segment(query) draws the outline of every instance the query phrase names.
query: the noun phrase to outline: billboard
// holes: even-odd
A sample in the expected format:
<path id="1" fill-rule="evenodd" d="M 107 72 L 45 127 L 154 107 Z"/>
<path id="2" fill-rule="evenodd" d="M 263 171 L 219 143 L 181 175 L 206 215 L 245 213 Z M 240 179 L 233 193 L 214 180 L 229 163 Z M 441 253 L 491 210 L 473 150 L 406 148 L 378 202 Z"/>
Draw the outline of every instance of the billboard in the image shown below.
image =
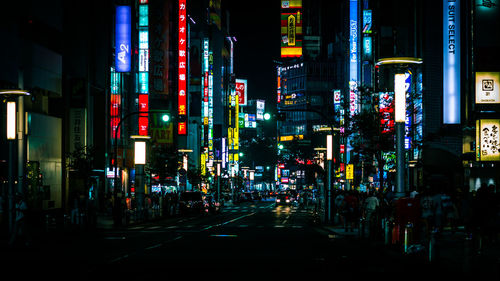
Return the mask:
<path id="1" fill-rule="evenodd" d="M 131 68 L 131 6 L 117 6 L 116 9 L 115 36 L 115 66 L 116 72 L 130 72 Z"/>
<path id="2" fill-rule="evenodd" d="M 476 161 L 500 161 L 500 136 L 499 131 L 500 123 L 500 119 L 481 119 L 476 121 Z"/>
<path id="3" fill-rule="evenodd" d="M 239 98 L 239 105 L 242 106 L 246 106 L 247 104 L 247 95 L 248 89 L 247 84 L 247 80 L 240 79 L 236 79 L 235 82 L 235 88 L 236 94 Z"/>
<path id="4" fill-rule="evenodd" d="M 476 72 L 476 99 L 475 97 L 476 104 L 496 104 L 500 103 L 500 93 L 499 89 L 500 83 L 500 72 Z"/>
<path id="5" fill-rule="evenodd" d="M 448 1 L 450 0 L 443 0 L 443 124 L 460 124 L 460 73 L 461 69 L 460 62 L 460 6 L 460 0 Z"/>
<path id="6" fill-rule="evenodd" d="M 263 100 L 257 100 L 256 103 L 256 119 L 261 121 L 264 120 L 265 105 L 265 101 Z"/>
<path id="7" fill-rule="evenodd" d="M 281 3 L 281 57 L 298 57 L 302 56 L 302 25 L 303 23 L 301 11 L 302 7 L 302 0 L 282 0 Z"/>
<path id="8" fill-rule="evenodd" d="M 393 134 L 395 122 L 394 117 L 394 94 L 389 92 L 381 92 L 379 95 L 379 107 L 381 126 L 381 134 L 389 133 Z"/>

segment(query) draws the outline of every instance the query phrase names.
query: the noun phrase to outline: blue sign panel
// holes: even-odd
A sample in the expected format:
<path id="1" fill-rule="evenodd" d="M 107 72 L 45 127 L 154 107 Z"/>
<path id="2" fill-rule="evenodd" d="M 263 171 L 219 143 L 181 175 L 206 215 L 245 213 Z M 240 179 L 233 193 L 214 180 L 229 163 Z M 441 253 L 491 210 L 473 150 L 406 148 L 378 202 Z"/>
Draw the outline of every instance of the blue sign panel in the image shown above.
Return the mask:
<path id="1" fill-rule="evenodd" d="M 349 40 L 350 44 L 350 48 L 349 52 L 350 58 L 350 70 L 349 81 L 357 82 L 358 64 L 358 0 L 350 0 L 350 36 Z"/>
<path id="2" fill-rule="evenodd" d="M 452 1 L 448 0 L 443 0 L 443 124 L 460 124 L 460 55 L 460 0 L 456 0 Z"/>
<path id="3" fill-rule="evenodd" d="M 115 66 L 116 72 L 130 72 L 131 68 L 131 10 L 130 6 L 116 6 L 116 15 L 115 38 Z"/>

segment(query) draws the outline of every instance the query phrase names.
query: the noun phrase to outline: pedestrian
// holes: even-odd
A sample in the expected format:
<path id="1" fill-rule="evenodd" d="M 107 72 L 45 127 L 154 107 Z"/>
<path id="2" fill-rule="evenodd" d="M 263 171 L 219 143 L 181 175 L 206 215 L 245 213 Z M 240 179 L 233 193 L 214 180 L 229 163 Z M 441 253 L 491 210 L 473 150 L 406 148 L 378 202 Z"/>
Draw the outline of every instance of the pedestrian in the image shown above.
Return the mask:
<path id="1" fill-rule="evenodd" d="M 345 218 L 346 221 L 345 226 L 345 230 L 346 232 L 350 231 L 354 231 L 354 229 L 357 224 L 359 217 L 359 200 L 355 193 L 355 191 L 349 191 L 347 196 L 344 198 L 344 202 Z"/>
<path id="2" fill-rule="evenodd" d="M 421 215 L 422 223 L 422 237 L 428 237 L 434 226 L 435 206 L 434 200 L 429 187 L 424 189 L 420 198 Z"/>
<path id="3" fill-rule="evenodd" d="M 80 193 L 76 192 L 72 195 L 71 204 L 71 215 L 70 213 L 71 219 L 71 224 L 79 224 L 80 222 L 80 201 L 79 194 Z"/>
<path id="4" fill-rule="evenodd" d="M 443 213 L 444 225 L 445 226 L 450 226 L 453 232 L 456 230 L 457 212 L 457 208 L 455 203 L 452 199 L 451 196 L 445 193 L 441 193 L 441 208 Z"/>
<path id="5" fill-rule="evenodd" d="M 3 222 L 4 218 L 3 220 L 4 206 L 4 200 L 1 194 L 0 195 L 0 234 L 2 233 L 3 229 Z"/>
<path id="6" fill-rule="evenodd" d="M 344 208 L 344 197 L 342 193 L 342 191 L 339 191 L 336 196 L 334 202 L 335 207 L 335 211 L 336 221 L 342 225 L 344 225 L 344 213 L 345 215 Z"/>
<path id="7" fill-rule="evenodd" d="M 368 197 L 366 198 L 364 202 L 364 206 L 365 220 L 368 227 L 368 233 L 369 237 L 373 236 L 374 232 L 374 228 L 377 224 L 376 223 L 376 212 L 379 207 L 379 201 L 374 192 L 369 192 Z"/>
<path id="8" fill-rule="evenodd" d="M 26 223 L 26 216 L 27 206 L 21 194 L 16 194 L 15 213 L 15 218 L 13 228 L 10 239 L 9 245 L 14 245 L 18 236 L 24 238 L 24 242 L 26 246 L 29 246 L 31 242 L 31 239 L 29 235 Z"/>
<path id="9" fill-rule="evenodd" d="M 443 228 L 443 223 L 444 219 L 443 217 L 442 198 L 446 196 L 445 195 L 444 192 L 440 186 L 433 196 L 434 206 L 434 226 L 437 231 L 441 232 Z"/>

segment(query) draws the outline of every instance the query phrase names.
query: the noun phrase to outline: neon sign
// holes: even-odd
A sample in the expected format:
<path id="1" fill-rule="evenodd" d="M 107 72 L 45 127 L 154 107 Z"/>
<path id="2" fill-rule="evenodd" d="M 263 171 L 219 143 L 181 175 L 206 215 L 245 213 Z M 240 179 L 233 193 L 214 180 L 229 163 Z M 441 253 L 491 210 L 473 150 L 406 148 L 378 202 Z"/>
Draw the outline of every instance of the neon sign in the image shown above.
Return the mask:
<path id="1" fill-rule="evenodd" d="M 116 6 L 115 44 L 115 66 L 116 72 L 129 72 L 131 69 L 131 10 L 130 6 Z"/>
<path id="2" fill-rule="evenodd" d="M 186 96 L 187 84 L 186 80 L 187 72 L 187 45 L 186 10 L 186 0 L 179 0 L 178 27 L 178 93 L 178 115 L 184 117 L 187 115 L 187 109 Z M 182 118 L 178 124 L 178 135 L 187 135 L 187 123 Z"/>

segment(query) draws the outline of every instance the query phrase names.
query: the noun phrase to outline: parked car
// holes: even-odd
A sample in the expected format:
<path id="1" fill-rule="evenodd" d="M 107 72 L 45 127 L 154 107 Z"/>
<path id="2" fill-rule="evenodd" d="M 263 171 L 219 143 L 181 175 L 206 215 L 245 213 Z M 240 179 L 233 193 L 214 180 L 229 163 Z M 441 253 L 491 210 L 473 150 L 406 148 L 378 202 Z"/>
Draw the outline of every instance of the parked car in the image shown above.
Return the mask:
<path id="1" fill-rule="evenodd" d="M 179 210 L 180 214 L 184 215 L 187 214 L 201 214 L 203 213 L 205 209 L 204 202 L 202 197 L 202 193 L 197 191 L 184 191 L 186 192 L 181 192 L 179 198 Z"/>

